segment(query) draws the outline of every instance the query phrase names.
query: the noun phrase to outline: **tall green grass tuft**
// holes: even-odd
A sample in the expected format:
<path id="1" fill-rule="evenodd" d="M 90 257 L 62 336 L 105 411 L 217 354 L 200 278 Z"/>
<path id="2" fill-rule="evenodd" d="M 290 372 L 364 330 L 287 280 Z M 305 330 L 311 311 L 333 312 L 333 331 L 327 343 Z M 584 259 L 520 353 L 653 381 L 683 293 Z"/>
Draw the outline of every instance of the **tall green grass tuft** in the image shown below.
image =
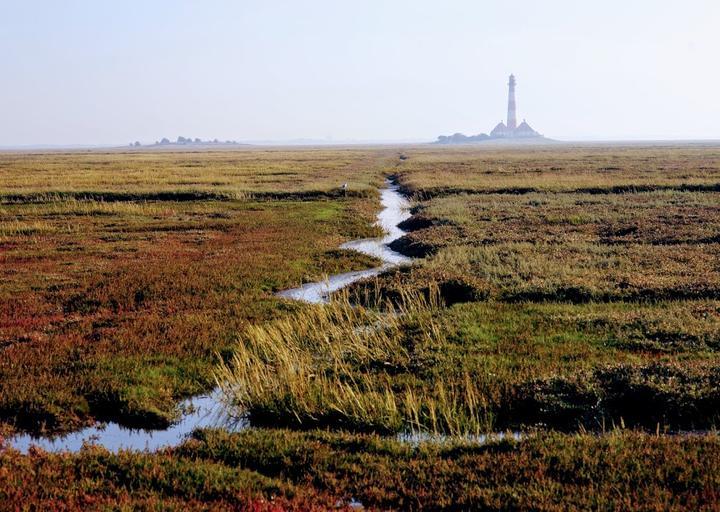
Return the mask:
<path id="1" fill-rule="evenodd" d="M 352 305 L 344 292 L 326 305 L 309 307 L 291 316 L 268 324 L 249 327 L 240 337 L 231 360 L 219 366 L 216 377 L 234 414 L 247 415 L 253 424 L 289 426 L 295 428 L 334 427 L 353 430 L 384 432 L 426 432 L 451 435 L 479 434 L 490 430 L 492 423 L 484 397 L 468 374 L 459 379 L 423 381 L 414 376 L 413 353 L 420 346 L 438 346 L 444 343 L 444 334 L 433 315 L 440 306 L 438 289 L 434 287 L 430 294 L 406 292 L 376 310 Z"/>

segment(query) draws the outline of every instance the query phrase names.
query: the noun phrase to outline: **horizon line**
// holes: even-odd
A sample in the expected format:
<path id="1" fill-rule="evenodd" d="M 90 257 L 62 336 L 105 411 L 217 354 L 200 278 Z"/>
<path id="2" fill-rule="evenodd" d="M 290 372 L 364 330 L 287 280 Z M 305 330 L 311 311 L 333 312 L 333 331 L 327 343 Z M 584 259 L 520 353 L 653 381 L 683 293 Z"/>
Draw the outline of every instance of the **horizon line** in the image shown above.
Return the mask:
<path id="1" fill-rule="evenodd" d="M 242 146 L 348 146 L 357 145 L 434 144 L 437 139 L 432 140 L 416 138 L 408 139 L 327 139 L 294 138 L 290 139 L 261 139 L 239 140 L 229 144 L 225 143 L 216 146 L 227 148 Z M 114 143 L 79 143 L 57 144 L 33 143 L 31 144 L 0 145 L 1 151 L 24 150 L 103 149 L 116 149 L 139 150 L 153 148 L 203 148 L 214 147 L 214 144 L 204 144 L 200 143 L 186 145 L 173 143 L 165 145 L 152 143 L 133 146 L 129 143 L 122 144 Z M 628 137 L 624 138 L 620 137 L 557 138 L 547 137 L 549 145 L 556 143 L 564 144 L 583 143 L 720 143 L 720 138 L 698 138 Z M 492 145 L 495 141 L 491 139 L 486 141 L 455 144 L 448 144 L 449 146 L 458 145 Z M 511 141 L 501 143 L 505 145 L 513 145 Z"/>

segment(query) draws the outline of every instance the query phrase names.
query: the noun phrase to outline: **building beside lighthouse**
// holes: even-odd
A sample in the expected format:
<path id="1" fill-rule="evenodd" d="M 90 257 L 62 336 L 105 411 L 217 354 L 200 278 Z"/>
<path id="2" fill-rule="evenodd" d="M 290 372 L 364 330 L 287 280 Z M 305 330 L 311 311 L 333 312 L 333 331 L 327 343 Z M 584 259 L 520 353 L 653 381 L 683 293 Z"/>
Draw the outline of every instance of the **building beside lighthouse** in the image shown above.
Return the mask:
<path id="1" fill-rule="evenodd" d="M 512 73 L 509 78 L 508 87 L 507 125 L 501 121 L 490 133 L 490 138 L 524 138 L 541 137 L 541 135 L 529 126 L 529 125 L 524 119 L 521 124 L 517 126 L 517 110 L 515 96 L 516 79 Z"/>
<path id="2" fill-rule="evenodd" d="M 483 133 L 476 135 L 467 136 L 461 133 L 456 133 L 449 136 L 440 135 L 435 143 L 442 144 L 455 144 L 472 143 L 495 140 L 526 141 L 530 142 L 533 139 L 540 142 L 547 141 L 541 134 L 537 132 L 524 120 L 518 125 L 517 122 L 517 108 L 515 95 L 516 81 L 515 77 L 511 74 L 509 78 L 508 88 L 507 118 L 506 122 L 500 121 L 489 134 Z"/>

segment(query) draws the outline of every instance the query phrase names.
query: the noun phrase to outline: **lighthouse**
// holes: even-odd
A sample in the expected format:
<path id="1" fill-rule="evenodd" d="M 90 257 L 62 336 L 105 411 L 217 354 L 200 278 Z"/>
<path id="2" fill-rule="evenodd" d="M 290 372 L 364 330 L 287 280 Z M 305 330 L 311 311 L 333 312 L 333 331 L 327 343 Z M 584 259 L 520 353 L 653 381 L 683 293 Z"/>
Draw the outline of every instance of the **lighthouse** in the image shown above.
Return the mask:
<path id="1" fill-rule="evenodd" d="M 517 112 L 515 94 L 516 81 L 515 77 L 512 73 L 509 77 L 508 86 L 507 120 L 507 124 L 501 121 L 490 133 L 490 138 L 494 139 L 501 138 L 541 138 L 542 136 L 530 127 L 525 120 L 519 125 L 517 123 Z"/>
<path id="2" fill-rule="evenodd" d="M 513 144 L 517 143 L 534 142 L 531 140 L 517 140 L 520 139 L 533 139 L 536 141 L 543 141 L 548 140 L 532 128 L 524 119 L 518 124 L 516 101 L 515 96 L 516 80 L 514 75 L 510 74 L 508 83 L 507 120 L 499 122 L 492 130 L 489 135 L 485 133 L 481 133 L 477 135 L 467 136 L 461 133 L 456 133 L 450 136 L 438 136 L 437 144 L 458 144 L 497 140 L 504 139 Z"/>
<path id="3" fill-rule="evenodd" d="M 516 109 L 515 90 L 516 81 L 514 76 L 512 73 L 509 78 L 508 87 L 508 97 L 507 120 L 507 129 L 510 131 L 514 131 L 517 127 Z"/>

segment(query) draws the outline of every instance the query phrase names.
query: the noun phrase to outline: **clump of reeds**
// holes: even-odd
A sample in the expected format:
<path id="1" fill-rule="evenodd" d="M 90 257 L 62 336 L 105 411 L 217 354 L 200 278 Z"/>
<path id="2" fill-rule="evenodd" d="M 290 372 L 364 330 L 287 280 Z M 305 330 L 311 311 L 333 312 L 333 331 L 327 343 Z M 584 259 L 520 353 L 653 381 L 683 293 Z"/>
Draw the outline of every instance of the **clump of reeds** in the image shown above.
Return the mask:
<path id="1" fill-rule="evenodd" d="M 29 221 L 12 220 L 5 222 L 0 222 L 0 239 L 11 236 L 25 236 L 30 235 L 51 233 L 57 231 L 56 227 L 47 222 L 41 221 Z"/>
<path id="2" fill-rule="evenodd" d="M 484 398 L 469 376 L 448 376 L 448 380 L 423 381 L 412 373 L 412 347 L 442 343 L 445 334 L 433 315 L 439 306 L 439 294 L 436 286 L 429 295 L 407 292 L 377 310 L 352 305 L 344 292 L 325 305 L 310 307 L 289 317 L 263 325 L 251 326 L 241 335 L 231 360 L 221 365 L 217 373 L 217 379 L 234 414 L 249 416 L 250 422 L 306 428 L 321 426 L 385 432 L 428 432 L 455 435 L 475 434 L 487 431 L 490 426 Z M 410 324 L 414 333 L 410 344 L 406 328 Z"/>

